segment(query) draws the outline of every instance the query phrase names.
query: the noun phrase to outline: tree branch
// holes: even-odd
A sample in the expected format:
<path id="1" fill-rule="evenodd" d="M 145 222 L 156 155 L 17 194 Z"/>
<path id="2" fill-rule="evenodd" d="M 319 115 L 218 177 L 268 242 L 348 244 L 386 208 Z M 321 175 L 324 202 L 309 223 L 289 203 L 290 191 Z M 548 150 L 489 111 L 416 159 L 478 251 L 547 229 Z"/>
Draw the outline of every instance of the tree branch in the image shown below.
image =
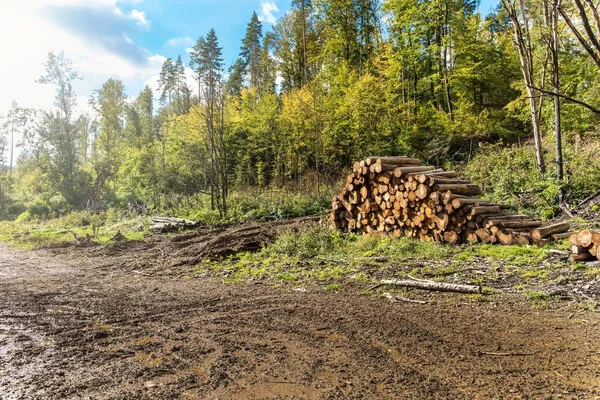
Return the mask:
<path id="1" fill-rule="evenodd" d="M 577 39 L 594 61 L 600 69 L 600 55 L 593 49 L 591 44 L 586 41 L 582 34 L 577 28 L 575 24 L 562 7 L 559 7 L 558 10 L 561 15 L 570 28 L 573 33 Z"/>
<path id="2" fill-rule="evenodd" d="M 556 93 L 552 91 L 545 90 L 534 86 L 531 86 L 531 88 L 537 91 L 546 95 L 556 96 L 564 99 L 565 100 L 582 106 L 597 114 L 600 114 L 600 109 L 594 107 L 582 101 L 578 100 L 566 95 L 560 93 Z"/>

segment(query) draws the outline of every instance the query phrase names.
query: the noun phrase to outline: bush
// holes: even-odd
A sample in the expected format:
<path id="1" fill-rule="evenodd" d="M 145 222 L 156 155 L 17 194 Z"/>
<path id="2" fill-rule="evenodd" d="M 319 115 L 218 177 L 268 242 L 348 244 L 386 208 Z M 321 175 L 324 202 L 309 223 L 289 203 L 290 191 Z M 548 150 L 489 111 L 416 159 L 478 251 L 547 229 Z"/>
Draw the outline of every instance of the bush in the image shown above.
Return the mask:
<path id="1" fill-rule="evenodd" d="M 551 149 L 545 153 L 547 171 L 544 175 L 539 174 L 536 165 L 535 149 L 532 145 L 502 147 L 498 145 L 484 145 L 473 159 L 462 169 L 462 175 L 482 187 L 485 197 L 491 200 L 517 206 L 520 209 L 539 215 L 544 218 L 551 218 L 559 212 L 558 199 L 559 186 L 556 177 L 556 165 L 553 161 L 554 154 Z M 600 190 L 600 158 L 596 157 L 600 149 L 600 143 L 592 141 L 577 151 L 571 145 L 567 143 L 564 150 L 565 189 L 567 203 L 575 205 L 588 195 Z M 553 143 L 545 143 L 545 148 L 552 148 Z"/>
<path id="2" fill-rule="evenodd" d="M 324 255 L 332 253 L 338 247 L 344 244 L 345 240 L 339 231 L 333 231 L 327 227 L 317 226 L 300 231 L 292 231 L 281 234 L 276 241 L 267 247 L 264 251 L 268 254 L 275 256 L 287 256 L 292 257 L 296 256 L 301 259 L 305 259 L 314 257 L 318 255 Z"/>

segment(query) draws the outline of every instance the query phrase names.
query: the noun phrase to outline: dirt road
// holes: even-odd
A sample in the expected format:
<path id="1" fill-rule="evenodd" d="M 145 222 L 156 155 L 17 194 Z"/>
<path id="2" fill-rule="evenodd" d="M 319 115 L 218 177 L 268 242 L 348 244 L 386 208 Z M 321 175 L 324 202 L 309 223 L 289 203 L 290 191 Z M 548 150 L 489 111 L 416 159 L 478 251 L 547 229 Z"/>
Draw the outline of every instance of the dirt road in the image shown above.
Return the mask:
<path id="1" fill-rule="evenodd" d="M 379 399 L 600 398 L 600 318 L 598 313 L 584 312 L 575 307 L 538 310 L 505 297 L 482 303 L 454 295 L 440 296 L 434 304 L 391 303 L 386 300 L 362 295 L 277 289 L 264 285 L 224 285 L 210 278 L 188 278 L 185 273 L 148 274 L 142 269 L 130 271 L 108 256 L 99 261 L 76 255 L 50 255 L 45 252 L 15 252 L 2 245 L 0 249 L 0 399 Z"/>

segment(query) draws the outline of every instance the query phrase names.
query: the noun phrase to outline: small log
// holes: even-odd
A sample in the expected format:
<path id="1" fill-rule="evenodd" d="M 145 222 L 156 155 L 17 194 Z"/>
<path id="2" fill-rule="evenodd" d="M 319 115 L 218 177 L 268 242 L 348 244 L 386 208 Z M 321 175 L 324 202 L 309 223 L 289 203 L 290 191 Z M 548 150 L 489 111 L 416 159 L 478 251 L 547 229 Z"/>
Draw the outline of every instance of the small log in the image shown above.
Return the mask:
<path id="1" fill-rule="evenodd" d="M 496 225 L 500 226 L 507 229 L 530 228 L 536 228 L 542 225 L 542 222 L 537 220 L 524 220 L 520 221 L 491 221 Z"/>
<path id="2" fill-rule="evenodd" d="M 415 190 L 416 195 L 419 199 L 423 200 L 427 198 L 429 194 L 429 187 L 422 183 L 420 184 L 419 184 L 416 191 Z"/>
<path id="3" fill-rule="evenodd" d="M 565 233 L 552 234 L 551 236 L 554 241 L 558 241 L 569 238 L 573 235 L 573 232 L 563 232 Z"/>
<path id="4" fill-rule="evenodd" d="M 408 177 L 413 176 L 417 176 L 424 175 L 427 177 L 428 177 L 432 174 L 441 173 L 446 172 L 442 169 L 434 169 L 429 171 L 423 172 L 415 172 L 407 173 L 406 176 Z"/>
<path id="5" fill-rule="evenodd" d="M 594 258 L 591 254 L 586 252 L 587 253 L 575 254 L 573 253 L 569 255 L 569 260 L 572 262 L 581 262 L 590 260 Z"/>
<path id="6" fill-rule="evenodd" d="M 369 171 L 377 174 L 386 171 L 390 172 L 396 170 L 397 166 L 390 164 L 384 164 L 376 162 L 377 163 L 372 163 L 369 168 Z"/>
<path id="7" fill-rule="evenodd" d="M 592 243 L 588 250 L 590 254 L 600 259 L 599 254 L 600 256 L 600 233 L 594 233 L 592 239 Z"/>
<path id="8" fill-rule="evenodd" d="M 435 167 L 431 166 L 416 166 L 412 167 L 398 167 L 394 169 L 394 176 L 398 178 L 399 178 L 409 173 L 413 173 L 417 172 L 420 173 L 430 171 L 435 169 Z"/>
<path id="9" fill-rule="evenodd" d="M 447 214 L 442 212 L 441 213 L 437 213 L 434 219 L 434 221 L 436 225 L 440 231 L 445 231 L 449 223 L 449 218 Z"/>
<path id="10" fill-rule="evenodd" d="M 428 176 L 433 177 L 439 177 L 454 178 L 458 177 L 458 174 L 454 171 L 442 171 L 440 172 L 428 172 Z"/>
<path id="11" fill-rule="evenodd" d="M 440 185 L 434 185 L 434 190 L 444 192 L 449 191 L 454 194 L 469 195 L 477 195 L 481 194 L 481 190 L 479 186 L 471 184 L 444 184 Z"/>
<path id="12" fill-rule="evenodd" d="M 572 233 L 569 237 L 569 245 L 574 245 L 578 244 L 578 233 Z"/>
<path id="13" fill-rule="evenodd" d="M 399 156 L 395 157 L 377 157 L 376 162 L 383 164 L 387 164 L 401 166 L 416 166 L 420 165 L 420 160 L 413 158 L 409 158 L 405 156 Z"/>
<path id="14" fill-rule="evenodd" d="M 579 254 L 588 253 L 588 247 L 586 247 L 579 245 L 572 245 L 570 248 L 570 252 L 573 254 Z"/>
<path id="15" fill-rule="evenodd" d="M 463 241 L 467 243 L 476 243 L 480 240 L 479 239 L 475 233 L 475 232 L 471 230 L 468 230 L 463 232 Z"/>
<path id="16" fill-rule="evenodd" d="M 454 245 L 458 243 L 459 239 L 459 235 L 454 231 L 446 231 L 443 236 L 445 242 L 451 245 Z"/>
<path id="17" fill-rule="evenodd" d="M 529 233 L 525 232 L 518 232 L 512 231 L 511 234 L 513 235 L 514 239 L 514 243 L 518 245 L 530 245 L 531 243 L 531 239 Z"/>
<path id="18" fill-rule="evenodd" d="M 497 214 L 501 212 L 501 208 L 498 206 L 476 206 L 471 209 L 470 215 L 476 216 L 474 215 L 489 214 Z"/>
<path id="19" fill-rule="evenodd" d="M 478 229 L 474 232 L 481 242 L 486 243 L 490 243 L 490 239 L 491 235 L 489 231 L 486 229 Z"/>
<path id="20" fill-rule="evenodd" d="M 447 283 L 424 280 L 400 280 L 392 279 L 390 280 L 383 280 L 379 282 L 383 285 L 387 285 L 414 288 L 424 290 L 446 292 L 452 292 L 470 294 L 482 293 L 482 290 L 480 286 L 456 284 Z"/>
<path id="21" fill-rule="evenodd" d="M 536 243 L 543 239 L 547 238 L 554 234 L 564 233 L 570 229 L 570 222 L 561 222 L 545 226 L 532 230 L 531 235 L 532 238 Z"/>
<path id="22" fill-rule="evenodd" d="M 504 233 L 501 231 L 500 231 L 496 234 L 498 238 L 503 245 L 509 245 L 514 243 L 515 239 L 513 235 L 509 233 Z"/>

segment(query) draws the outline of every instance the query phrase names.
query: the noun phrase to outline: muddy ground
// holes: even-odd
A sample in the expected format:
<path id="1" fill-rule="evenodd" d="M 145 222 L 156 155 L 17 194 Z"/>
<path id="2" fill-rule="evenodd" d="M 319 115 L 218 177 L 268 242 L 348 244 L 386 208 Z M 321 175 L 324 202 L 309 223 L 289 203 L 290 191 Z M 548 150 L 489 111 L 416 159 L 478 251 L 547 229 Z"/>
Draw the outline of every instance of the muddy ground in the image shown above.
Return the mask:
<path id="1" fill-rule="evenodd" d="M 65 249 L 21 252 L 0 244 L 0 400 L 15 399 L 427 399 L 553 398 L 600 399 L 600 315 L 571 302 L 538 309 L 518 296 L 500 295 L 481 303 L 460 295 L 440 294 L 430 304 L 392 303 L 386 299 L 357 294 L 274 288 L 267 284 L 225 285 L 213 277 L 190 278 L 193 263 L 227 240 L 219 229 L 209 234 L 151 238 L 141 242 L 85 249 Z M 260 239 L 261 228 L 243 228 L 232 236 L 246 235 L 251 248 L 253 238 Z"/>

